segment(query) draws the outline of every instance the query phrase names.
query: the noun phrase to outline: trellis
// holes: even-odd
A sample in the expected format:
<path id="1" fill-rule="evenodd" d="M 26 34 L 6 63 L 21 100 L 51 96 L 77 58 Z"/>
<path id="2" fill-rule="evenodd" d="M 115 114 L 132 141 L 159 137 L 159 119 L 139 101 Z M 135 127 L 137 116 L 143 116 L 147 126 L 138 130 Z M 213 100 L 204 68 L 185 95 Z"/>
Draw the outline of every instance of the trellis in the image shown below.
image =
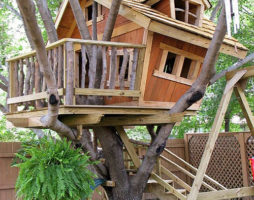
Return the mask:
<path id="1" fill-rule="evenodd" d="M 251 132 L 254 136 L 254 119 L 246 97 L 244 93 L 244 88 L 246 87 L 246 83 L 249 78 L 254 76 L 254 67 L 244 68 L 246 69 L 237 70 L 226 74 L 227 82 L 217 113 L 213 124 L 212 129 L 206 144 L 205 150 L 202 157 L 198 170 L 189 195 L 188 196 L 187 200 L 200 199 L 224 199 L 240 197 L 250 196 L 254 195 L 254 187 L 248 187 L 233 189 L 201 193 L 199 193 L 205 173 L 207 170 L 216 142 L 218 138 L 219 132 L 228 107 L 229 102 L 234 91 L 236 95 Z"/>

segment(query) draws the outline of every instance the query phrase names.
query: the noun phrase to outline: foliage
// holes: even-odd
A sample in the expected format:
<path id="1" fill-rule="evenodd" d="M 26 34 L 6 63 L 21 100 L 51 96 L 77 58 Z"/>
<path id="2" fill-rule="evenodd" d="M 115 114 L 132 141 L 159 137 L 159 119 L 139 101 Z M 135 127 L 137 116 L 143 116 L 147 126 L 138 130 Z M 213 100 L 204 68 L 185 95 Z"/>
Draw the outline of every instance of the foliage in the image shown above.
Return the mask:
<path id="1" fill-rule="evenodd" d="M 145 126 L 135 126 L 135 128 L 128 129 L 127 131 L 128 137 L 132 139 L 146 142 L 151 140 L 151 138 Z"/>
<path id="2" fill-rule="evenodd" d="M 95 175 L 88 170 L 88 166 L 95 163 L 90 162 L 88 154 L 82 155 L 80 149 L 75 149 L 71 147 L 71 142 L 68 142 L 65 138 L 63 141 L 59 140 L 54 140 L 51 138 L 42 138 L 39 143 L 33 142 L 28 144 L 24 143 L 22 147 L 22 152 L 15 154 L 20 161 L 21 162 L 15 165 L 21 169 L 16 183 L 17 195 L 20 199 L 27 200 L 78 200 L 89 197 L 92 192 L 91 186 L 95 186 L 93 179 Z"/>
<path id="3" fill-rule="evenodd" d="M 34 138 L 35 138 L 36 135 L 31 131 L 27 129 L 15 129 L 17 128 L 7 129 L 6 126 L 6 118 L 5 116 L 1 116 L 0 123 L 0 142 L 14 142 L 21 141 L 21 142 L 30 140 Z"/>

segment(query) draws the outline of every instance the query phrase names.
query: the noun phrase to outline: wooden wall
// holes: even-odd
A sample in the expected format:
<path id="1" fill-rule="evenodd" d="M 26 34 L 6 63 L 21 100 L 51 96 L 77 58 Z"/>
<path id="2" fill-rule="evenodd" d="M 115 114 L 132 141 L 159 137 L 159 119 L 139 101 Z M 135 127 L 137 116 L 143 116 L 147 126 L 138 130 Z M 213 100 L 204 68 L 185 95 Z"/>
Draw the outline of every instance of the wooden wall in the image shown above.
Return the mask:
<path id="1" fill-rule="evenodd" d="M 15 200 L 15 185 L 16 179 L 18 175 L 18 169 L 13 167 L 10 167 L 14 155 L 20 147 L 20 143 L 0 143 L 0 200 Z"/>
<path id="2" fill-rule="evenodd" d="M 160 47 L 160 43 L 162 42 L 166 44 L 191 53 L 202 57 L 206 57 L 205 56 L 207 50 L 205 49 L 188 43 L 171 38 L 155 33 L 154 35 L 151 53 L 150 61 L 149 65 L 147 78 L 146 87 L 144 98 L 145 101 L 151 101 L 170 102 L 174 102 L 178 101 L 181 96 L 191 87 L 191 86 L 180 83 L 174 81 L 168 80 L 153 76 L 153 73 L 155 69 L 159 70 L 159 66 L 163 51 Z"/>

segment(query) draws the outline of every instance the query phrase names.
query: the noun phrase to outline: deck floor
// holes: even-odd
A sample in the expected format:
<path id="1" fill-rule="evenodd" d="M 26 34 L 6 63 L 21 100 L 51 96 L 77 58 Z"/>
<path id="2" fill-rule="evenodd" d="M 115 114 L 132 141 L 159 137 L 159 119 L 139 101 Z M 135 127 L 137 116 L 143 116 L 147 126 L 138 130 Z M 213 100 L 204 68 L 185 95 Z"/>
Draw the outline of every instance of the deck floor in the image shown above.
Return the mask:
<path id="1" fill-rule="evenodd" d="M 169 109 L 160 107 L 157 108 L 153 107 L 127 106 L 110 106 L 78 105 L 73 106 L 60 106 L 59 111 L 59 119 L 63 122 L 70 126 L 74 127 L 78 125 L 91 126 L 108 126 L 131 125 L 161 124 L 181 121 L 184 115 L 192 115 L 196 112 L 189 111 L 184 113 L 178 113 L 172 115 L 168 114 Z M 46 107 L 42 109 L 40 109 L 29 111 L 22 111 L 11 113 L 7 113 L 6 116 L 7 120 L 11 122 L 14 126 L 18 127 L 33 128 L 43 128 L 40 119 L 42 116 L 46 115 L 48 111 Z"/>

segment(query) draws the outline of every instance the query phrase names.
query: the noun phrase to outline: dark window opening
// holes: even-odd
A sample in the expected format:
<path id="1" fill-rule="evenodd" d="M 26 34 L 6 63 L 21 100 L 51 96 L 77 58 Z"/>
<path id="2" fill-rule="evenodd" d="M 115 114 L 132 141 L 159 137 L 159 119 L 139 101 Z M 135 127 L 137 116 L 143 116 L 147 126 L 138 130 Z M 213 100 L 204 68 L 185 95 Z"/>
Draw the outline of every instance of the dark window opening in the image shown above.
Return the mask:
<path id="1" fill-rule="evenodd" d="M 121 69 L 123 62 L 124 55 L 123 57 L 123 55 L 119 55 L 119 72 L 118 73 L 120 74 Z M 128 78 L 129 64 L 129 60 L 128 60 L 126 69 L 124 77 L 124 81 L 125 79 L 127 82 Z"/>
<path id="2" fill-rule="evenodd" d="M 183 0 L 174 0 L 175 2 L 175 15 L 177 20 L 181 21 L 194 25 L 196 25 L 199 13 L 198 12 L 198 7 L 201 5 L 196 5 L 192 3 L 189 2 L 188 18 L 189 19 L 185 21 L 185 14 L 187 11 L 186 12 L 185 1 Z"/>
<path id="3" fill-rule="evenodd" d="M 86 10 L 87 12 L 87 21 L 88 21 L 92 20 L 93 6 L 91 5 L 92 6 L 88 6 Z"/>
<path id="4" fill-rule="evenodd" d="M 185 19 L 185 1 L 179 0 L 175 0 L 175 7 L 176 15 L 175 15 L 177 20 L 184 21 Z"/>
<path id="5" fill-rule="evenodd" d="M 187 78 L 189 73 L 190 68 L 192 61 L 191 59 L 185 58 L 183 65 L 183 66 L 180 77 Z"/>
<path id="6" fill-rule="evenodd" d="M 163 72 L 170 74 L 172 74 L 173 69 L 176 57 L 176 54 L 175 54 L 168 52 L 168 53 L 165 65 Z"/>

